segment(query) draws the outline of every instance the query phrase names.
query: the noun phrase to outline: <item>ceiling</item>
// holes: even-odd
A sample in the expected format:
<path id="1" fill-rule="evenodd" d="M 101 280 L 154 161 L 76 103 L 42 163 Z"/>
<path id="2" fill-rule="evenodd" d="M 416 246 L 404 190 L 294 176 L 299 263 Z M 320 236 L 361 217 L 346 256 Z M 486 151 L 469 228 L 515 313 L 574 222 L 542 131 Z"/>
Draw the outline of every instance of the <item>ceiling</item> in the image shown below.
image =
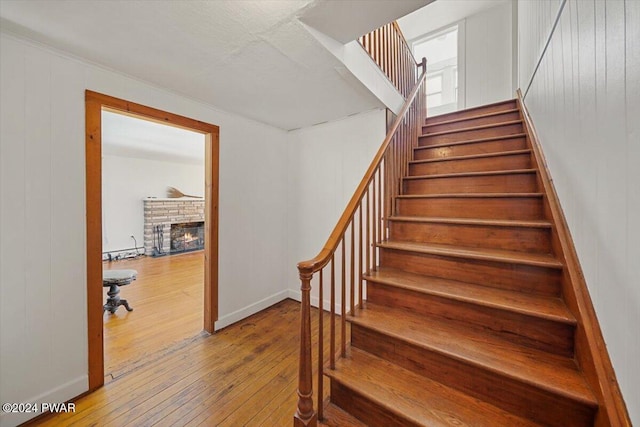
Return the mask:
<path id="1" fill-rule="evenodd" d="M 102 138 L 103 154 L 152 160 L 191 164 L 203 166 L 204 162 L 204 146 L 205 138 L 203 134 L 167 125 L 108 111 L 102 111 Z"/>
<path id="2" fill-rule="evenodd" d="M 512 1 L 513 0 L 438 0 L 409 14 L 398 19 L 398 23 L 406 39 L 410 41 L 421 36 L 437 30 L 480 12 Z"/>
<path id="3" fill-rule="evenodd" d="M 300 20 L 309 14 L 309 20 L 335 36 L 357 38 L 347 30 L 350 23 L 357 23 L 352 30 L 367 32 L 377 27 L 380 21 L 389 22 L 431 0 L 345 0 L 338 2 L 327 0 L 217 0 L 168 1 L 160 0 L 41 0 L 19 1 L 0 0 L 0 16 L 3 29 L 52 46 L 96 63 L 214 106 L 284 129 L 293 129 L 335 119 L 382 106 L 379 100 L 350 75 L 342 63 L 324 48 L 305 28 Z M 326 11 L 335 11 L 338 3 L 340 17 Z"/>

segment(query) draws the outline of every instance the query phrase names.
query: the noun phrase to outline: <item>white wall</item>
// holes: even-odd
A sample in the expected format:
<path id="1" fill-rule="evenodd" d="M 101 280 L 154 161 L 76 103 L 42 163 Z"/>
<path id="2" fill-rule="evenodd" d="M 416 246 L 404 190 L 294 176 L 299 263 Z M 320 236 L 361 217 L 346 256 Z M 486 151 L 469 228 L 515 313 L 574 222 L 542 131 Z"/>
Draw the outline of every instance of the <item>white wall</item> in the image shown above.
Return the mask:
<path id="1" fill-rule="evenodd" d="M 223 112 L 139 81 L 2 33 L 0 37 L 0 263 L 0 402 L 62 402 L 87 390 L 87 351 L 85 223 L 84 90 L 89 89 L 215 124 L 220 126 L 220 240 L 219 273 L 220 327 L 286 297 L 287 291 L 282 267 L 286 254 L 287 134 L 281 130 Z M 16 425 L 30 417 L 2 414 L 0 420 L 1 427 Z"/>
<path id="2" fill-rule="evenodd" d="M 349 117 L 345 119 L 290 132 L 288 145 L 289 181 L 288 255 L 285 267 L 287 284 L 292 298 L 300 300 L 300 282 L 296 266 L 298 262 L 312 258 L 321 250 L 386 135 L 385 110 L 375 110 Z M 313 305 L 317 305 L 317 285 L 312 288 Z"/>
<path id="3" fill-rule="evenodd" d="M 513 74 L 512 69 L 512 3 L 508 2 L 466 18 L 464 28 L 465 55 L 464 59 L 465 79 L 464 85 L 465 101 L 464 108 L 468 108 L 499 101 L 515 97 L 512 81 Z"/>
<path id="4" fill-rule="evenodd" d="M 134 247 L 134 241 L 130 236 L 134 236 L 139 247 L 144 247 L 144 228 L 143 205 L 142 199 L 150 196 L 163 198 L 167 196 L 167 187 L 172 186 L 186 194 L 204 196 L 204 161 L 200 164 L 190 164 L 103 154 L 102 161 L 102 185 L 103 207 L 102 225 L 103 233 L 103 252 L 120 250 Z M 202 136 L 202 145 L 204 151 L 204 136 Z"/>
<path id="5" fill-rule="evenodd" d="M 640 424 L 640 297 L 640 167 L 640 2 L 633 0 L 571 0 L 566 3 L 548 49 L 543 57 L 525 100 L 541 140 L 553 180 L 572 235 L 614 368 L 633 423 Z M 522 87 L 526 88 L 533 69 L 551 28 L 550 19 L 556 16 L 560 2 L 520 1 L 519 6 L 520 50 Z"/>

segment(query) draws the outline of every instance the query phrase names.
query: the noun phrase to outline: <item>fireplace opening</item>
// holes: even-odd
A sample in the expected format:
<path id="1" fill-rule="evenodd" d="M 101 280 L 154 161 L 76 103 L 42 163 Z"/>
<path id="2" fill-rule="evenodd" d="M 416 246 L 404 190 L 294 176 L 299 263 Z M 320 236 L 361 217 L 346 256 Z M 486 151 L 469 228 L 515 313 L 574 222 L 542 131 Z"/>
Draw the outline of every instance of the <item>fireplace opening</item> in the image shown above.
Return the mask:
<path id="1" fill-rule="evenodd" d="M 191 222 L 187 223 L 179 223 L 171 224 L 170 237 L 170 253 L 173 254 L 204 249 L 204 222 Z"/>

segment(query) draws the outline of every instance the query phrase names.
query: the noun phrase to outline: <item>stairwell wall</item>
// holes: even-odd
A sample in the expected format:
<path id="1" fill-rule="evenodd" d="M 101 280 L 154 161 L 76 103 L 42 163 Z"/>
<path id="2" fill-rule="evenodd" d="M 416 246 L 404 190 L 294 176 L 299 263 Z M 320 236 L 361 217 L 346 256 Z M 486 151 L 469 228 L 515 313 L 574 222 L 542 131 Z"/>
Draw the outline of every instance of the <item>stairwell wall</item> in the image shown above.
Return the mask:
<path id="1" fill-rule="evenodd" d="M 85 133 L 84 90 L 88 89 L 207 122 L 220 126 L 219 271 L 219 328 L 254 313 L 287 297 L 283 269 L 286 245 L 287 135 L 285 131 L 228 113 L 27 40 L 2 32 L 0 36 L 0 241 L 0 402 L 63 402 L 87 390 L 86 228 L 85 205 Z M 0 427 L 14 426 L 37 414 L 0 414 Z"/>
<path id="2" fill-rule="evenodd" d="M 570 229 L 604 337 L 632 422 L 640 425 L 640 335 L 637 330 L 640 319 L 640 221 L 640 168 L 640 120 L 640 2 L 633 0 L 570 0 L 549 2 L 519 1 L 518 8 L 520 86 L 525 94 L 525 102 L 536 127 L 565 216 Z"/>
<path id="3" fill-rule="evenodd" d="M 300 280 L 295 266 L 299 262 L 316 256 L 322 248 L 341 215 L 386 135 L 386 112 L 381 109 L 358 114 L 347 118 L 289 132 L 288 153 L 288 208 L 287 233 L 288 237 L 287 262 L 285 266 L 286 282 L 289 288 L 289 297 L 300 301 Z M 312 306 L 318 306 L 318 290 L 316 273 L 312 286 Z M 329 308 L 329 296 L 325 290 L 325 309 Z M 325 274 L 325 285 L 329 277 Z"/>

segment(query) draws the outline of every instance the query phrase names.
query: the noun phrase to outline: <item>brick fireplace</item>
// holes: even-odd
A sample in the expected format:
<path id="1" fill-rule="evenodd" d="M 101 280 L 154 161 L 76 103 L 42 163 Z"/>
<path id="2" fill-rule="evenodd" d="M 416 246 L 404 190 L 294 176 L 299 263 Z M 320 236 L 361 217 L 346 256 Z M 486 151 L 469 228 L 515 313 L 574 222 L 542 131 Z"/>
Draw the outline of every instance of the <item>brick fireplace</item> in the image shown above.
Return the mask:
<path id="1" fill-rule="evenodd" d="M 143 199 L 144 209 L 144 245 L 146 254 L 154 256 L 175 253 L 175 244 L 172 251 L 171 242 L 172 234 L 176 234 L 174 225 L 174 233 L 172 233 L 172 224 L 182 224 L 194 223 L 194 227 L 198 224 L 204 222 L 204 199 L 184 198 L 147 198 Z"/>

